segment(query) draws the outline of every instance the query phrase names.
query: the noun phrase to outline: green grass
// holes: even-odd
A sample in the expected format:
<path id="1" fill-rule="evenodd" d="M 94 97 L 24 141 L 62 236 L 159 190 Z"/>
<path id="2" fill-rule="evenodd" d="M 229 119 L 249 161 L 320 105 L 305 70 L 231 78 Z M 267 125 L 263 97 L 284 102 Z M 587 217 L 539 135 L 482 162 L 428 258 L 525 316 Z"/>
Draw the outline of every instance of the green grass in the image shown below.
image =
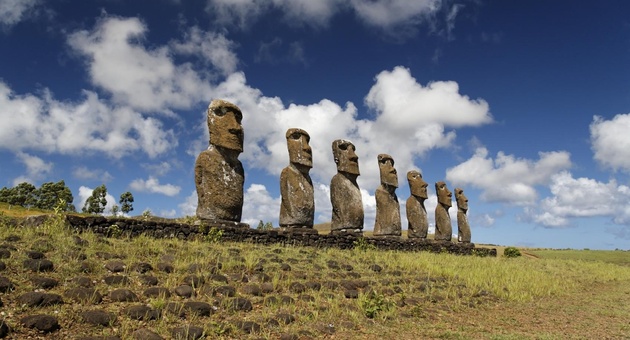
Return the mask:
<path id="1" fill-rule="evenodd" d="M 613 250 L 609 251 L 603 250 L 565 250 L 543 249 L 526 249 L 525 251 L 538 257 L 545 259 L 572 260 L 591 261 L 616 264 L 630 267 L 630 251 Z"/>

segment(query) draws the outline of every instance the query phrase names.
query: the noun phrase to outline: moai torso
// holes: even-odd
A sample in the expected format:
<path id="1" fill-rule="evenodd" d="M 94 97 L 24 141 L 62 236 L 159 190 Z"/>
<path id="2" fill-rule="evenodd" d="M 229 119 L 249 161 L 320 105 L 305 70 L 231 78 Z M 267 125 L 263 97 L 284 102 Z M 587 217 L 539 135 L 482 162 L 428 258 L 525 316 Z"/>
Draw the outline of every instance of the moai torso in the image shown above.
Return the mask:
<path id="1" fill-rule="evenodd" d="M 426 239 L 427 237 L 429 224 L 426 209 L 424 203 L 428 197 L 427 192 L 427 188 L 428 184 L 423 180 L 422 176 L 418 171 L 412 170 L 407 173 L 407 176 L 410 188 L 411 195 L 406 202 L 406 211 L 408 223 L 408 238 L 413 239 Z"/>
<path id="2" fill-rule="evenodd" d="M 457 218 L 458 232 L 458 242 L 467 243 L 471 243 L 471 231 L 469 223 L 467 217 L 468 204 L 468 200 L 464 193 L 462 189 L 456 187 L 455 191 L 456 195 L 456 200 L 458 208 Z"/>
<path id="3" fill-rule="evenodd" d="M 435 212 L 435 240 L 446 241 L 451 241 L 452 235 L 452 226 L 450 216 L 448 210 L 452 205 L 452 193 L 449 191 L 444 182 L 436 182 L 436 191 L 438 198 L 438 203 Z"/>
<path id="4" fill-rule="evenodd" d="M 244 171 L 241 163 L 235 156 L 227 156 L 218 151 L 216 147 L 211 147 L 207 150 L 201 152 L 196 161 L 195 168 L 195 179 L 198 197 L 197 216 L 203 220 L 240 222 L 242 213 L 243 199 Z"/>
<path id="5" fill-rule="evenodd" d="M 312 157 L 311 149 L 308 143 L 310 139 L 309 135 L 303 130 L 299 129 L 289 129 L 286 134 L 291 164 L 283 169 L 280 178 L 281 204 L 280 210 L 279 223 L 281 227 L 300 228 L 298 227 L 313 228 L 315 206 L 314 203 L 314 192 L 311 178 L 308 172 L 312 166 Z"/>
<path id="6" fill-rule="evenodd" d="M 373 235 L 377 237 L 388 236 L 399 237 L 401 234 L 401 227 L 400 206 L 395 191 L 398 185 L 397 173 L 394 167 L 394 161 L 391 156 L 381 153 L 378 157 L 381 180 L 381 184 L 375 193 L 376 203 L 376 215 Z"/>
<path id="7" fill-rule="evenodd" d="M 332 146 L 334 159 L 337 166 L 338 173 L 332 178 L 330 186 L 330 193 L 332 208 L 331 232 L 344 230 L 351 231 L 359 231 L 363 229 L 364 215 L 361 193 L 356 180 L 359 175 L 358 158 L 356 155 L 354 146 L 350 141 L 344 140 L 334 140 Z"/>

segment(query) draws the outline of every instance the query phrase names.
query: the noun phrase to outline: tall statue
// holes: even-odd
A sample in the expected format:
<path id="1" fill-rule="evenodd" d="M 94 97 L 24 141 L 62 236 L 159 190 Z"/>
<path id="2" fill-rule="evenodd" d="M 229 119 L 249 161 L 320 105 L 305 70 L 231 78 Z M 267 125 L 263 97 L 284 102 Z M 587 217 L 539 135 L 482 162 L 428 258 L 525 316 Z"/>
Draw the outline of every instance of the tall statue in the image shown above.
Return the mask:
<path id="1" fill-rule="evenodd" d="M 210 138 L 208 149 L 200 153 L 195 163 L 195 181 L 198 198 L 197 215 L 200 219 L 215 223 L 232 222 L 240 222 L 242 213 L 243 199 L 244 169 L 238 157 L 243 150 L 244 132 L 241 124 L 242 118 L 241 110 L 235 105 L 223 100 L 213 100 L 210 104 L 207 111 L 207 121 Z"/>
<path id="2" fill-rule="evenodd" d="M 415 170 L 407 172 L 407 177 L 410 189 L 410 195 L 406 202 L 406 211 L 408 223 L 408 238 L 412 239 L 415 238 L 426 239 L 427 237 L 429 223 L 426 210 L 424 203 L 428 196 L 427 191 L 428 183 L 423 180 L 421 173 Z"/>
<path id="3" fill-rule="evenodd" d="M 455 194 L 458 210 L 457 216 L 458 234 L 458 242 L 467 243 L 471 243 L 471 232 L 467 217 L 468 205 L 468 200 L 464 193 L 463 189 L 459 188 L 455 188 Z"/>
<path id="4" fill-rule="evenodd" d="M 381 184 L 376 190 L 375 196 L 376 200 L 376 215 L 373 235 L 376 237 L 401 237 L 401 225 L 400 206 L 395 191 L 398 186 L 398 178 L 396 169 L 394 167 L 394 160 L 389 154 L 379 154 L 377 158 L 379 163 L 380 177 Z"/>
<path id="5" fill-rule="evenodd" d="M 452 193 L 448 189 L 445 182 L 440 181 L 435 183 L 436 192 L 438 200 L 438 203 L 435 210 L 435 240 L 451 241 L 452 235 L 452 226 L 450 217 L 448 210 L 452 205 Z"/>
<path id="6" fill-rule="evenodd" d="M 332 149 L 335 162 L 337 166 L 337 174 L 333 176 L 330 186 L 330 193 L 332 208 L 331 233 L 335 233 L 341 231 L 350 231 L 359 232 L 363 229 L 364 215 L 361 193 L 357 183 L 357 177 L 360 175 L 358 161 L 358 157 L 355 152 L 355 147 L 353 143 L 347 140 L 338 139 L 332 142 Z"/>
<path id="7" fill-rule="evenodd" d="M 280 227 L 297 228 L 312 228 L 314 219 L 314 192 L 312 183 L 309 172 L 312 167 L 312 151 L 309 145 L 310 137 L 306 131 L 296 128 L 287 129 L 286 135 L 287 145 L 289 153 L 290 164 L 282 170 L 280 178 L 281 204 L 279 220 Z"/>

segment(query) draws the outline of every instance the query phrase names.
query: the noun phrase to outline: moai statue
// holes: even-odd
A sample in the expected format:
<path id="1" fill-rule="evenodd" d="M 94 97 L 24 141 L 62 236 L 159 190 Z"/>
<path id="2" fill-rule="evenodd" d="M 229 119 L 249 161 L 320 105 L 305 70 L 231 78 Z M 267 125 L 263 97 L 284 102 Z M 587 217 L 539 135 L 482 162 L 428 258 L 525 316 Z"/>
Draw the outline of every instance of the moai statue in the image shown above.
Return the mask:
<path id="1" fill-rule="evenodd" d="M 401 227 L 400 206 L 395 191 L 398 186 L 398 178 L 396 169 L 394 167 L 394 160 L 390 155 L 384 154 L 379 154 L 377 158 L 379 163 L 380 177 L 381 184 L 376 190 L 375 194 L 376 202 L 376 215 L 373 236 L 378 237 L 401 237 Z"/>
<path id="2" fill-rule="evenodd" d="M 457 216 L 458 234 L 458 242 L 467 243 L 471 243 L 471 232 L 467 217 L 468 205 L 468 200 L 464 193 L 463 189 L 459 188 L 455 188 L 455 194 L 458 210 Z"/>
<path id="3" fill-rule="evenodd" d="M 312 151 L 309 145 L 310 137 L 306 131 L 296 128 L 291 128 L 286 131 L 287 146 L 289 153 L 290 164 L 282 170 L 280 178 L 281 204 L 279 219 L 280 227 L 287 228 L 307 228 L 312 229 L 314 218 L 314 192 L 312 183 L 309 172 L 312 167 Z"/>
<path id="4" fill-rule="evenodd" d="M 244 172 L 243 167 L 237 156 L 243 151 L 244 132 L 241 125 L 242 115 L 241 110 L 234 104 L 221 100 L 213 100 L 210 104 L 207 111 L 207 121 L 210 138 L 208 149 L 200 153 L 195 163 L 195 181 L 198 198 L 197 217 L 212 223 L 224 223 L 239 224 L 242 216 Z"/>
<path id="5" fill-rule="evenodd" d="M 356 180 L 360 174 L 358 162 L 358 157 L 355 152 L 355 147 L 352 142 L 340 139 L 332 142 L 332 149 L 335 163 L 337 164 L 337 174 L 332 178 L 330 186 L 330 193 L 332 208 L 331 234 L 344 231 L 359 232 L 363 229 L 364 215 L 361 193 Z"/>
<path id="6" fill-rule="evenodd" d="M 452 226 L 450 217 L 448 210 L 452 205 L 452 193 L 448 189 L 445 182 L 440 181 L 435 183 L 435 187 L 438 200 L 435 212 L 435 240 L 446 241 L 451 241 L 452 235 Z"/>
<path id="7" fill-rule="evenodd" d="M 406 211 L 408 223 L 408 238 L 412 239 L 416 238 L 423 239 L 427 239 L 428 228 L 429 224 L 426 209 L 424 203 L 428 196 L 427 191 L 428 183 L 424 181 L 420 172 L 413 170 L 407 173 L 407 177 L 410 189 L 410 196 L 406 202 Z"/>

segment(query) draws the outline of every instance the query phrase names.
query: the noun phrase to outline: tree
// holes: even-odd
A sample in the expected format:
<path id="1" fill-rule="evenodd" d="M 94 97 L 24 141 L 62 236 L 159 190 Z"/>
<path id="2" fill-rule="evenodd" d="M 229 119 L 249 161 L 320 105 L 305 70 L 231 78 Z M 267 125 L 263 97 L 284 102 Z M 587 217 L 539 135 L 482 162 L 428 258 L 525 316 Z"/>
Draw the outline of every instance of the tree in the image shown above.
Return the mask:
<path id="1" fill-rule="evenodd" d="M 133 208 L 132 203 L 134 202 L 134 198 L 131 192 L 126 192 L 122 194 L 121 194 L 119 202 L 121 205 L 121 211 L 126 214 L 127 214 L 134 209 Z"/>
<path id="2" fill-rule="evenodd" d="M 118 213 L 120 210 L 118 205 L 116 204 L 114 204 L 111 209 L 110 211 L 112 215 L 112 216 L 116 217 Z"/>
<path id="3" fill-rule="evenodd" d="M 93 190 L 92 195 L 88 197 L 82 210 L 84 213 L 97 214 L 102 214 L 104 211 L 107 204 L 106 196 L 107 192 L 106 186 L 103 184 Z"/>
<path id="4" fill-rule="evenodd" d="M 61 180 L 55 183 L 51 182 L 43 183 L 41 187 L 35 192 L 36 198 L 35 207 L 41 209 L 48 210 L 52 210 L 56 208 L 60 209 L 62 211 L 75 211 L 75 207 L 72 203 L 74 198 L 70 189 L 65 184 L 64 180 Z M 59 206 L 60 202 L 64 202 L 64 206 Z"/>
<path id="5" fill-rule="evenodd" d="M 24 207 L 29 208 L 35 205 L 36 201 L 36 192 L 37 190 L 35 186 L 27 182 L 23 182 L 12 188 L 5 188 L 0 189 L 0 201 L 7 203 Z"/>

